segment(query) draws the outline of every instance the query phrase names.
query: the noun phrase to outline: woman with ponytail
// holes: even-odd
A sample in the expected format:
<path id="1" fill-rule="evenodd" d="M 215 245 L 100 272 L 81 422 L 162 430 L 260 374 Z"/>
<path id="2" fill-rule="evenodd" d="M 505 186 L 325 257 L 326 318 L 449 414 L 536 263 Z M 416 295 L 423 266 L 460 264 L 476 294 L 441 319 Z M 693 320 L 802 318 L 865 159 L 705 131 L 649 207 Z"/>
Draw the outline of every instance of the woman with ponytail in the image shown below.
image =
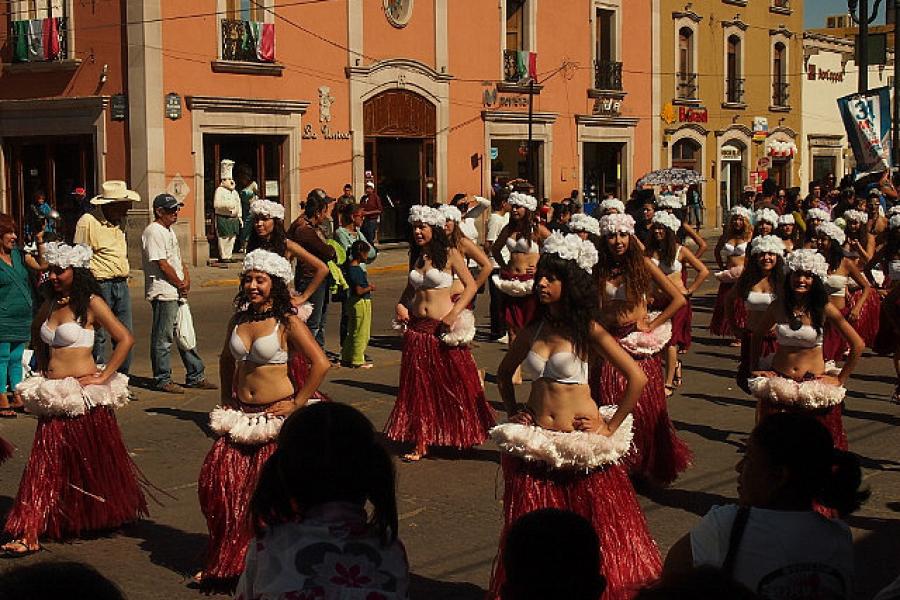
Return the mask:
<path id="1" fill-rule="evenodd" d="M 849 528 L 841 520 L 825 518 L 816 507 L 825 507 L 843 518 L 853 512 L 868 498 L 868 492 L 860 489 L 862 474 L 858 458 L 853 454 L 832 448 L 829 432 L 812 417 L 796 414 L 774 414 L 763 419 L 752 432 L 744 455 L 737 464 L 739 503 L 713 507 L 693 530 L 672 546 L 666 559 L 663 579 L 703 565 L 719 568 L 763 598 L 813 598 L 808 587 L 811 581 L 816 581 L 815 598 L 849 598 L 853 596 L 853 542 Z"/>
<path id="2" fill-rule="evenodd" d="M 318 403 L 302 408 L 286 420 L 278 436 L 277 449 L 262 469 L 249 509 L 256 537 L 249 545 L 244 572 L 237 587 L 236 598 L 321 598 L 405 600 L 409 592 L 409 567 L 405 550 L 399 539 L 394 466 L 388 453 L 379 442 L 372 425 L 366 417 L 356 409 L 340 403 Z"/>

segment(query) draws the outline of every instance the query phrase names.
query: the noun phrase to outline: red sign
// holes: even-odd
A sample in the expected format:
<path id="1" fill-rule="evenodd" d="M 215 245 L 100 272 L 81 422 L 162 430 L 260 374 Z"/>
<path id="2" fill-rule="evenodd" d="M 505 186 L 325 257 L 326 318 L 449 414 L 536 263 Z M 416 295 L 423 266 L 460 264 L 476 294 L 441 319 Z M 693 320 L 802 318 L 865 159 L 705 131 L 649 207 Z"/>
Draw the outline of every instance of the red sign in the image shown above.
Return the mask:
<path id="1" fill-rule="evenodd" d="M 708 123 L 708 112 L 706 108 L 698 107 L 696 108 L 683 106 L 679 108 L 679 121 L 683 122 L 702 123 Z"/>

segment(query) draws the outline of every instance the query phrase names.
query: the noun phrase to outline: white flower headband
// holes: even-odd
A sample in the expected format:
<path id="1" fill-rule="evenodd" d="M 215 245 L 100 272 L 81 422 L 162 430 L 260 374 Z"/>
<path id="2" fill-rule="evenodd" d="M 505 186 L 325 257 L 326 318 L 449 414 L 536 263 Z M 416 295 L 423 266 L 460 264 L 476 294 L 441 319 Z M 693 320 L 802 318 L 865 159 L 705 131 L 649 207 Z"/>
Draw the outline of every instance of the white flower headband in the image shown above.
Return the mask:
<path id="1" fill-rule="evenodd" d="M 429 225 L 433 227 L 443 227 L 447 219 L 438 209 L 423 205 L 412 205 L 410 209 L 408 221 L 411 224 L 418 222 Z"/>
<path id="2" fill-rule="evenodd" d="M 512 192 L 509 196 L 508 201 L 510 205 L 525 207 L 528 211 L 533 212 L 537 209 L 537 199 L 533 196 L 519 192 Z"/>
<path id="3" fill-rule="evenodd" d="M 735 206 L 730 210 L 729 215 L 729 219 L 730 219 L 736 216 L 739 216 L 745 219 L 748 223 L 752 221 L 752 215 L 751 210 L 743 206 Z"/>
<path id="4" fill-rule="evenodd" d="M 241 276 L 250 271 L 254 271 L 263 272 L 283 280 L 285 283 L 289 283 L 293 277 L 293 270 L 289 261 L 283 257 L 275 253 L 260 249 L 256 249 L 247 254 L 244 259 L 241 272 Z"/>
<path id="5" fill-rule="evenodd" d="M 896 205 L 892 207 L 891 207 L 888 212 L 889 215 L 895 215 L 900 214 L 900 205 Z"/>
<path id="6" fill-rule="evenodd" d="M 50 265 L 62 268 L 74 267 L 77 268 L 89 268 L 93 253 L 91 248 L 84 244 L 69 245 L 61 242 L 48 242 L 45 247 L 44 256 L 47 261 Z"/>
<path id="7" fill-rule="evenodd" d="M 462 217 L 462 213 L 457 207 L 450 205 L 446 204 L 442 204 L 437 209 L 444 217 L 446 221 L 453 221 L 457 223 L 461 222 Z"/>
<path id="8" fill-rule="evenodd" d="M 542 253 L 555 254 L 565 260 L 573 260 L 582 269 L 590 274 L 594 265 L 599 261 L 599 254 L 593 243 L 588 240 L 583 240 L 575 234 L 564 234 L 558 231 L 554 231 L 545 240 L 542 247 Z"/>
<path id="9" fill-rule="evenodd" d="M 900 227 L 900 214 L 895 214 L 890 218 L 889 223 L 889 228 L 891 229 L 895 229 L 899 227 Z"/>
<path id="10" fill-rule="evenodd" d="M 661 208 L 662 209 L 666 208 L 677 209 L 682 208 L 682 204 L 680 200 L 676 195 L 672 194 L 663 194 L 657 199 L 656 204 L 657 208 Z"/>
<path id="11" fill-rule="evenodd" d="M 601 202 L 600 205 L 601 210 L 616 209 L 620 213 L 625 213 L 625 207 L 624 203 L 620 200 L 615 198 L 610 199 L 606 199 Z"/>
<path id="12" fill-rule="evenodd" d="M 600 235 L 600 225 L 598 220 L 588 215 L 581 213 L 576 213 L 570 218 L 569 227 L 572 232 L 579 232 L 584 231 L 596 235 Z"/>
<path id="13" fill-rule="evenodd" d="M 778 216 L 777 212 L 769 208 L 761 208 L 756 211 L 753 216 L 753 220 L 754 224 L 758 224 L 760 222 L 767 222 L 775 226 L 778 224 Z"/>
<path id="14" fill-rule="evenodd" d="M 786 214 L 778 217 L 778 225 L 795 225 L 795 220 L 792 214 Z"/>
<path id="15" fill-rule="evenodd" d="M 285 211 L 284 206 L 279 203 L 264 199 L 259 199 L 251 203 L 250 210 L 251 215 L 256 216 L 262 216 L 268 218 L 284 220 Z"/>
<path id="16" fill-rule="evenodd" d="M 797 249 L 787 256 L 785 263 L 789 271 L 794 272 L 809 272 L 823 280 L 827 275 L 828 266 L 825 258 L 815 250 L 811 249 Z"/>
<path id="17" fill-rule="evenodd" d="M 633 235 L 635 232 L 635 222 L 632 216 L 625 214 L 604 215 L 599 222 L 601 235 L 605 236 L 616 233 L 627 233 Z"/>
<path id="18" fill-rule="evenodd" d="M 654 214 L 651 222 L 654 224 L 660 224 L 668 228 L 672 231 L 677 233 L 683 224 L 675 215 L 664 212 L 659 212 Z"/>
<path id="19" fill-rule="evenodd" d="M 816 208 L 812 208 L 807 211 L 807 220 L 814 220 L 812 219 L 820 220 L 826 222 L 831 222 L 831 217 L 829 213 L 822 209 Z"/>
<path id="20" fill-rule="evenodd" d="M 825 221 L 819 224 L 816 229 L 816 233 L 825 235 L 838 243 L 842 246 L 846 239 L 845 233 L 834 223 Z"/>
<path id="21" fill-rule="evenodd" d="M 751 244 L 751 255 L 756 255 L 762 253 L 769 253 L 781 256 L 784 254 L 785 246 L 783 241 L 778 237 L 774 235 L 767 235 L 754 238 Z"/>
<path id="22" fill-rule="evenodd" d="M 844 219 L 847 221 L 852 221 L 864 224 L 866 224 L 868 220 L 868 216 L 865 212 L 853 209 L 847 209 L 843 214 Z"/>

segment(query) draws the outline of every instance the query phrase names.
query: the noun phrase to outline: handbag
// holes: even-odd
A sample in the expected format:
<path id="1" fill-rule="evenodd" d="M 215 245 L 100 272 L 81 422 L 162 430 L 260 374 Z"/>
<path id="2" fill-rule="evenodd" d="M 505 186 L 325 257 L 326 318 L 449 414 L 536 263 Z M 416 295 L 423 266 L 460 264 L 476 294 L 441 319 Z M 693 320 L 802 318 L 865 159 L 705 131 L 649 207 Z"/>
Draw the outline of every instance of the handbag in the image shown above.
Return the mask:
<path id="1" fill-rule="evenodd" d="M 186 351 L 194 349 L 197 345 L 195 332 L 191 313 L 189 305 L 186 300 L 181 300 L 177 311 L 175 333 L 176 343 L 181 350 Z"/>

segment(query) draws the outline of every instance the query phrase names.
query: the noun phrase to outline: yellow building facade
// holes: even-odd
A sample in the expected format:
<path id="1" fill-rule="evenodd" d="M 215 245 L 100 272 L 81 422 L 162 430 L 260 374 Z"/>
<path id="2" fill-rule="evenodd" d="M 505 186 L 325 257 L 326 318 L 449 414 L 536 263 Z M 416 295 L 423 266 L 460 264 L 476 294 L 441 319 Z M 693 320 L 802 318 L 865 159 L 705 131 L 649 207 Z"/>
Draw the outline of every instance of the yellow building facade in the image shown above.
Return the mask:
<path id="1" fill-rule="evenodd" d="M 761 186 L 763 178 L 772 178 L 785 188 L 799 185 L 801 118 L 801 97 L 803 4 L 801 0 L 698 0 L 690 1 L 660 0 L 656 22 L 658 45 L 654 84 L 659 111 L 654 130 L 659 166 L 692 168 L 706 178 L 701 190 L 705 209 L 704 226 L 720 225 L 724 213 L 739 200 L 746 185 Z"/>

